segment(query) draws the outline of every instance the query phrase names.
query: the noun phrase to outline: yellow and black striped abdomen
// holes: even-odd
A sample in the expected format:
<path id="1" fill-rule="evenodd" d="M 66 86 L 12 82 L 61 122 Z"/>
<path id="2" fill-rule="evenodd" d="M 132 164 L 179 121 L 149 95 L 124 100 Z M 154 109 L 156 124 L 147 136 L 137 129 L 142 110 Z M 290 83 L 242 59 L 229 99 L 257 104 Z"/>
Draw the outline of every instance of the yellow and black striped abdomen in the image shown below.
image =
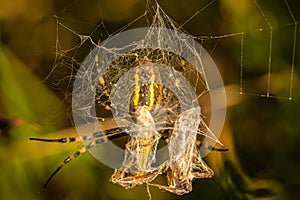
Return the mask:
<path id="1" fill-rule="evenodd" d="M 132 99 L 132 105 L 135 110 L 139 107 L 143 106 L 147 106 L 147 107 L 149 111 L 155 109 L 160 104 L 162 97 L 162 87 L 160 77 L 158 70 L 154 67 L 154 64 L 148 61 L 141 61 L 143 62 L 138 62 L 135 68 L 135 73 L 134 77 L 135 83 L 135 88 L 134 93 Z"/>

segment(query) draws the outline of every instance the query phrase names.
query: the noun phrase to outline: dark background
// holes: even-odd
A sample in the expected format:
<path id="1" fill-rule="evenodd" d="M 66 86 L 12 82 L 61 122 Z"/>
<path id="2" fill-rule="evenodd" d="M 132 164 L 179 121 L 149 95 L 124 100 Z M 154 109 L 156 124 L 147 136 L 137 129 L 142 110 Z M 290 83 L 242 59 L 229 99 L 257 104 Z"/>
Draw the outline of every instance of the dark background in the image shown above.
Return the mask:
<path id="1" fill-rule="evenodd" d="M 230 149 L 227 153 L 213 152 L 205 159 L 216 173 L 214 180 L 196 180 L 193 184 L 193 190 L 190 194 L 178 196 L 151 188 L 153 199 L 297 199 L 300 188 L 300 158 L 298 154 L 300 145 L 299 115 L 300 111 L 299 68 L 299 50 L 300 36 L 298 27 L 295 38 L 295 28 L 299 23 L 300 3 L 295 0 L 287 0 L 295 19 L 294 22 L 284 0 L 272 1 L 256 0 L 262 11 L 250 0 L 221 0 L 213 1 L 201 0 L 158 1 L 164 11 L 179 25 L 184 24 L 183 28 L 197 39 L 211 55 L 221 72 L 226 88 L 228 103 L 226 122 L 220 140 Z M 101 164 L 88 153 L 76 159 L 62 170 L 50 183 L 47 189 L 42 188 L 45 180 L 65 157 L 79 148 L 81 144 L 45 144 L 29 141 L 28 137 L 58 137 L 76 135 L 76 131 L 71 128 L 72 124 L 70 109 L 70 95 L 71 88 L 68 82 L 75 73 L 76 63 L 72 58 L 79 62 L 89 53 L 91 45 L 84 45 L 74 51 L 67 52 L 61 51 L 75 46 L 81 41 L 79 35 L 89 35 L 96 44 L 101 32 L 104 39 L 144 14 L 147 1 L 135 0 L 119 0 L 57 1 L 1 0 L 0 5 L 1 40 L 0 53 L 0 112 L 1 122 L 7 122 L 9 126 L 1 125 L 0 146 L 0 199 L 148 199 L 144 185 L 128 191 L 108 181 L 113 170 Z M 128 29 L 148 25 L 144 16 L 140 20 L 130 25 Z M 67 57 L 64 61 L 56 60 L 60 52 Z M 273 31 L 272 40 L 272 54 L 270 54 L 270 31 Z M 199 10 L 200 12 L 187 23 L 184 23 Z M 293 81 L 291 85 L 291 72 L 294 63 Z M 69 26 L 76 34 L 65 29 Z M 211 3 L 204 11 L 200 10 Z M 271 68 L 270 73 L 268 69 L 269 63 Z"/>

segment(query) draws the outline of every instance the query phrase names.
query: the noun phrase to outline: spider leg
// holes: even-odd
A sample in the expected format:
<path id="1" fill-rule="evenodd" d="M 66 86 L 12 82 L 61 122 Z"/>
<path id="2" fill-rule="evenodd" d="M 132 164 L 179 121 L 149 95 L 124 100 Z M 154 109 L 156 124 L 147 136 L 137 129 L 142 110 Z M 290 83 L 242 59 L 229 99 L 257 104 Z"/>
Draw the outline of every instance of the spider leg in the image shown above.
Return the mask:
<path id="1" fill-rule="evenodd" d="M 201 124 L 205 129 L 204 131 L 200 129 L 198 129 L 197 134 L 200 136 L 202 136 L 209 140 L 213 141 L 220 146 L 222 146 L 222 148 L 215 147 L 211 145 L 204 143 L 199 140 L 196 141 L 196 145 L 202 147 L 202 146 L 209 150 L 214 151 L 220 151 L 225 152 L 223 151 L 228 151 L 229 149 L 224 147 L 223 142 L 222 144 L 210 129 L 204 121 L 205 120 L 201 119 Z"/>
<path id="2" fill-rule="evenodd" d="M 59 166 L 51 175 L 47 180 L 44 185 L 44 188 L 46 188 L 51 179 L 62 169 L 65 165 L 78 156 L 86 152 L 87 148 L 86 147 L 82 147 L 82 148 L 66 158 L 64 160 Z"/>
<path id="3" fill-rule="evenodd" d="M 69 138 L 64 137 L 64 138 L 51 139 L 41 138 L 29 138 L 29 140 L 32 140 L 46 142 L 54 142 L 63 143 L 78 142 L 80 140 L 79 137 L 67 137 Z"/>
<path id="4" fill-rule="evenodd" d="M 208 150 L 215 151 L 221 151 L 222 152 L 229 151 L 229 149 L 227 148 L 220 148 L 205 144 L 206 143 L 200 143 L 199 146 L 202 146 L 208 149 Z"/>
<path id="5" fill-rule="evenodd" d="M 56 169 L 50 176 L 46 181 L 44 185 L 44 188 L 46 188 L 48 184 L 57 173 L 68 163 L 75 158 L 84 153 L 88 150 L 99 144 L 101 144 L 113 139 L 128 135 L 123 130 L 119 128 L 115 128 L 113 129 L 107 130 L 105 131 L 106 135 L 99 131 L 92 134 L 88 134 L 82 137 L 83 142 L 84 141 L 91 141 L 89 144 L 83 147 L 74 153 L 65 158 L 64 160 Z M 28 138 L 31 140 L 46 142 L 54 142 L 65 143 L 81 141 L 79 137 L 70 137 L 68 138 L 49 139 L 37 138 Z"/>
<path id="6" fill-rule="evenodd" d="M 100 131 L 95 132 L 91 134 L 87 134 L 81 137 L 67 137 L 50 139 L 44 138 L 29 138 L 29 140 L 39 141 L 44 142 L 51 142 L 64 143 L 68 143 L 82 141 L 86 141 L 91 140 L 95 138 L 106 137 L 108 137 L 108 139 L 112 139 L 116 138 L 114 136 L 115 134 L 118 138 L 119 137 L 118 135 L 123 132 L 124 135 L 126 133 L 120 128 L 112 128 L 114 129 L 110 129 L 103 132 L 105 133 L 103 133 Z"/>

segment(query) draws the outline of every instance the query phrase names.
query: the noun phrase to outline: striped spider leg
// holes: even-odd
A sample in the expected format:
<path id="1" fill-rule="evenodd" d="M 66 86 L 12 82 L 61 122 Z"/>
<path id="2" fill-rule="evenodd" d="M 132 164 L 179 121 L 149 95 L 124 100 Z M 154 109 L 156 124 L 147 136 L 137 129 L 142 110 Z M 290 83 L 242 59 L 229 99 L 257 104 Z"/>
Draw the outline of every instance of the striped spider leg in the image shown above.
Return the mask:
<path id="1" fill-rule="evenodd" d="M 113 139 L 125 136 L 128 135 L 120 128 L 112 128 L 114 129 L 109 129 L 102 132 L 98 131 L 91 134 L 87 134 L 79 138 L 78 136 L 76 137 L 65 137 L 53 139 L 39 138 L 29 138 L 29 140 L 39 141 L 44 142 L 68 143 L 74 142 L 85 141 L 90 141 L 89 144 L 81 148 L 74 153 L 66 157 L 63 161 L 49 177 L 46 181 L 44 185 L 44 188 L 46 188 L 48 184 L 57 173 L 67 164 L 75 158 L 83 154 L 88 150 L 94 147 L 99 144 L 101 144 Z"/>
<path id="2" fill-rule="evenodd" d="M 170 173 L 173 168 L 173 171 L 180 171 L 181 168 L 178 170 L 172 162 L 166 163 L 158 168 L 154 169 L 151 169 L 151 164 L 145 161 L 149 160 L 146 153 L 149 152 L 148 156 L 153 163 L 153 153 L 155 153 L 157 143 L 160 138 L 170 143 L 170 139 L 168 136 L 156 133 L 149 133 L 154 135 L 152 138 L 134 138 L 126 144 L 127 154 L 124 160 L 123 166 L 119 169 L 115 171 L 110 180 L 114 183 L 117 183 L 126 188 L 132 188 L 138 185 L 145 183 L 148 185 L 152 185 L 171 192 L 176 193 L 173 187 L 170 187 L 149 183 L 153 180 L 160 174 L 165 172 L 168 166 L 168 181 L 169 185 L 173 185 L 170 183 L 175 180 L 175 176 Z M 127 135 L 127 133 L 123 131 L 123 128 L 112 128 L 102 131 L 104 132 L 95 132 L 81 137 L 82 141 L 90 141 L 90 143 L 72 154 L 66 157 L 63 161 L 49 177 L 44 184 L 45 189 L 49 183 L 56 174 L 67 164 L 74 159 L 88 150 L 107 141 L 122 137 Z M 63 137 L 61 138 L 52 139 L 38 138 L 30 138 L 30 140 L 45 142 L 70 143 L 80 141 L 80 137 Z M 143 121 L 142 118 L 148 117 L 151 126 L 153 122 L 148 112 L 145 108 L 141 108 L 139 112 L 146 112 L 146 117 L 142 115 L 139 119 Z M 137 158 L 139 163 L 143 163 L 136 168 L 132 163 L 131 158 Z M 218 151 L 225 151 L 229 149 L 220 149 L 211 147 L 208 149 Z M 194 145 L 194 153 L 193 155 L 196 159 L 198 154 Z M 205 166 L 205 162 L 198 158 L 200 162 L 200 166 Z M 138 174 L 129 173 L 131 169 L 138 171 Z M 138 145 L 140 145 L 139 149 L 134 148 Z M 172 140 L 171 146 L 176 140 Z M 154 131 L 147 128 L 149 132 Z M 129 154 L 135 152 L 134 156 Z M 183 158 L 183 163 L 185 162 Z M 148 170 L 146 174 L 146 169 Z"/>
<path id="3" fill-rule="evenodd" d="M 134 123 L 127 127 L 120 127 L 112 129 L 108 129 L 103 132 L 97 132 L 79 137 L 52 139 L 30 138 L 32 140 L 36 140 L 46 142 L 58 142 L 63 143 L 81 141 L 90 141 L 90 143 L 66 158 L 52 174 L 47 180 L 44 186 L 46 187 L 50 180 L 68 163 L 75 158 L 97 145 L 128 134 L 129 138 L 125 146 L 125 155 L 122 166 L 114 172 L 110 179 L 113 183 L 117 183 L 125 188 L 132 188 L 139 185 L 146 184 L 149 197 L 150 195 L 148 186 L 154 186 L 179 195 L 187 193 L 192 190 L 192 180 L 198 178 L 211 178 L 214 173 L 205 163 L 200 156 L 197 146 L 197 133 L 207 136 L 198 129 L 202 122 L 199 114 L 200 108 L 192 108 L 183 112 L 178 116 L 179 101 L 169 92 L 162 87 L 159 74 L 150 60 L 145 59 L 137 62 L 133 65 L 135 72 L 134 77 L 134 90 L 128 105 L 123 105 L 129 107 L 131 117 Z M 112 110 L 111 106 L 105 103 L 110 103 L 110 95 L 114 81 L 109 82 L 105 80 L 108 76 L 99 76 L 99 87 L 103 95 L 98 98 L 99 104 L 107 110 Z M 169 160 L 154 168 L 155 158 L 160 138 L 167 142 L 169 151 Z M 168 186 L 151 183 L 158 175 L 166 173 L 167 181 Z M 211 150 L 218 150 L 216 147 L 206 146 Z M 160 127 L 160 123 L 165 124 Z M 165 135 L 165 130 L 168 135 Z"/>
<path id="4" fill-rule="evenodd" d="M 156 76 L 157 74 L 149 61 L 140 61 L 134 64 L 135 70 L 135 90 L 132 96 L 130 108 L 132 116 L 137 126 L 130 136 L 125 148 L 126 152 L 131 152 L 126 154 L 127 158 L 125 160 L 132 155 L 136 160 L 132 168 L 124 161 L 123 167 L 117 171 L 112 175 L 111 181 L 119 184 L 127 188 L 126 179 L 132 182 L 132 187 L 151 181 L 147 177 L 151 177 L 152 181 L 156 176 L 150 169 L 155 155 L 156 147 L 160 138 L 160 134 L 155 129 L 155 123 L 150 113 L 157 109 L 156 105 L 159 105 L 162 93 L 160 85 L 156 84 Z M 90 141 L 90 143 L 66 158 L 52 174 L 46 182 L 44 186 L 46 187 L 49 182 L 62 168 L 64 166 L 72 160 L 97 145 L 105 142 L 109 139 L 113 139 L 128 134 L 121 130 L 125 127 L 119 127 L 119 128 L 107 130 L 103 133 L 97 132 L 80 137 L 63 138 L 55 139 L 29 138 L 33 140 L 45 142 L 57 142 L 61 143 L 76 142 L 80 140 L 85 141 Z M 99 84 L 107 91 L 111 90 L 105 87 L 105 80 L 101 75 L 99 78 Z M 103 103 L 102 105 L 107 110 L 111 109 L 109 105 Z M 123 168 L 127 169 L 133 173 L 127 173 Z M 102 93 L 108 95 L 106 91 Z"/>

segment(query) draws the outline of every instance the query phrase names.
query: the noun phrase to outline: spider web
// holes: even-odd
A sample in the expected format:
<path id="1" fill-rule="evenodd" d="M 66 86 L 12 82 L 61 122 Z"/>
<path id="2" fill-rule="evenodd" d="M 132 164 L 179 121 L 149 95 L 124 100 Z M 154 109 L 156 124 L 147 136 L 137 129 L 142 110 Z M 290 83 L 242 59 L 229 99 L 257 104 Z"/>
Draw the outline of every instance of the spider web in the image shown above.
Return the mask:
<path id="1" fill-rule="evenodd" d="M 124 4 L 124 8 L 135 9 L 135 16 L 128 20 L 117 15 L 112 17 L 107 11 L 111 10 L 106 2 L 91 0 L 86 2 L 73 1 L 55 16 L 56 24 L 56 56 L 53 67 L 44 80 L 57 90 L 64 100 L 62 104 L 71 105 L 71 97 L 73 84 L 78 70 L 86 55 L 105 40 L 123 31 L 141 27 L 164 27 L 187 34 L 202 45 L 214 60 L 222 74 L 224 83 L 227 87 L 226 92 L 228 97 L 237 94 L 241 96 L 255 96 L 269 98 L 279 98 L 289 100 L 294 98 L 293 91 L 297 88 L 298 80 L 296 75 L 297 51 L 299 47 L 298 32 L 299 19 L 294 9 L 296 3 L 286 0 L 270 3 L 254 0 L 244 0 L 237 4 L 231 1 L 224 1 L 212 0 L 193 3 L 195 9 L 191 10 L 186 4 L 181 2 L 182 7 L 178 8 L 168 7 L 162 2 L 157 3 L 153 0 L 148 0 L 145 5 L 135 1 L 135 6 Z M 187 70 L 184 75 L 193 84 L 200 102 L 202 112 L 209 120 L 210 107 L 205 105 L 209 104 L 208 98 L 203 95 L 208 89 L 203 75 L 191 70 Z M 174 58 L 166 61 L 173 64 L 178 69 L 182 67 L 180 57 Z M 111 115 L 101 108 L 101 119 Z M 99 97 L 104 105 L 107 99 Z M 165 63 L 166 56 L 159 58 Z M 123 72 L 115 71 L 116 75 Z M 78 9 L 83 6 L 88 9 Z M 74 17 L 74 10 L 78 11 Z"/>
<path id="2" fill-rule="evenodd" d="M 75 0 L 55 16 L 56 22 L 56 57 L 53 66 L 44 81 L 51 84 L 54 89 L 61 95 L 63 100 L 61 105 L 69 105 L 68 117 L 73 114 L 71 110 L 72 93 L 74 81 L 78 76 L 78 71 L 84 60 L 91 51 L 101 45 L 114 36 L 127 30 L 143 27 L 161 27 L 177 31 L 186 34 L 201 44 L 214 60 L 222 75 L 228 98 L 237 95 L 242 97 L 253 96 L 268 98 L 278 98 L 288 100 L 293 100 L 293 92 L 298 83 L 298 78 L 295 74 L 297 59 L 296 55 L 299 47 L 298 32 L 298 25 L 299 21 L 291 3 L 286 0 L 271 4 L 264 3 L 256 0 L 244 0 L 238 4 L 231 2 L 213 0 L 196 3 L 197 9 L 184 14 L 180 17 L 172 16 L 172 12 L 176 14 L 178 10 L 170 8 L 170 14 L 163 9 L 163 2 L 159 3 L 154 0 L 148 0 L 145 5 L 139 5 L 135 16 L 127 22 L 114 25 L 121 19 L 110 19 L 106 2 L 89 0 L 91 1 L 83 3 Z M 114 85 L 136 62 L 146 56 L 152 61 L 171 66 L 188 80 L 194 89 L 205 123 L 209 125 L 212 112 L 208 92 L 209 90 L 205 74 L 194 69 L 186 60 L 170 51 L 165 52 L 152 49 L 147 49 L 141 45 L 134 51 L 129 53 L 115 61 L 107 72 L 103 74 L 105 85 L 96 85 L 88 73 L 92 69 L 86 68 L 86 74 L 79 75 L 85 78 L 88 83 L 92 83 L 90 88 L 95 93 L 89 97 L 84 92 L 78 97 L 78 101 L 83 100 L 89 102 L 88 99 L 96 98 L 97 113 L 90 114 L 91 102 L 84 105 L 79 117 L 89 117 L 103 120 L 113 115 L 105 107 L 110 106 L 110 94 Z M 169 106 L 174 108 L 175 115 L 171 120 L 170 126 L 174 125 L 176 117 L 180 114 L 178 100 L 174 99 Z M 73 11 L 84 5 L 90 9 L 90 13 L 80 11 L 75 17 Z M 172 38 L 162 37 L 154 39 L 158 43 L 171 42 Z M 205 21 L 209 15 L 215 17 L 208 25 Z M 252 19 L 248 24 L 241 24 L 249 15 Z M 94 55 L 89 59 L 96 63 L 99 58 Z M 65 115 L 65 113 L 54 113 L 54 117 L 58 115 Z M 110 49 L 116 53 L 122 49 Z M 216 141 L 216 136 L 212 134 L 211 138 Z M 180 45 L 184 46 L 184 40 Z M 218 12 L 221 8 L 223 13 Z M 146 35 L 151 38 L 151 34 Z M 280 16 L 275 15 L 279 12 Z M 203 127 L 203 131 L 207 128 Z"/>
<path id="3" fill-rule="evenodd" d="M 44 82 L 50 86 L 62 99 L 61 104 L 53 114 L 50 121 L 54 121 L 62 116 L 71 118 L 72 114 L 71 110 L 73 85 L 75 80 L 78 76 L 78 71 L 87 55 L 108 39 L 126 30 L 143 27 L 159 27 L 163 26 L 186 34 L 201 44 L 214 60 L 221 73 L 226 89 L 226 94 L 229 99 L 236 96 L 245 98 L 249 96 L 262 97 L 269 101 L 273 99 L 299 100 L 296 91 L 299 90 L 299 50 L 298 25 L 300 20 L 297 2 L 290 0 L 269 1 L 255 0 L 242 0 L 238 2 L 230 0 L 177 1 L 173 3 L 159 2 L 159 10 L 156 6 L 157 1 L 151 0 L 144 2 L 132 0 L 132 6 L 122 2 L 109 2 L 98 0 L 81 1 L 77 0 L 67 3 L 60 12 L 56 12 L 54 23 L 56 27 L 55 60 L 50 70 L 45 72 Z M 182 73 L 194 89 L 201 108 L 205 122 L 209 124 L 211 110 L 210 101 L 207 95 L 208 89 L 204 75 L 194 70 L 192 66 L 178 55 L 167 56 L 168 52 L 163 52 L 161 57 L 151 58 L 163 64 L 172 65 L 175 71 Z M 104 119 L 111 116 L 111 112 L 105 109 L 109 98 L 95 90 L 95 98 L 99 101 L 95 117 L 86 111 L 87 116 L 99 119 Z M 135 56 L 133 51 L 131 55 L 119 58 L 118 62 L 122 64 L 127 71 L 140 57 Z M 126 72 L 116 67 L 116 70 L 112 70 L 103 75 L 106 84 L 110 77 L 112 82 Z M 179 99 L 171 98 L 171 104 L 174 108 L 174 118 L 178 117 L 180 111 L 176 108 Z M 65 105 L 69 108 L 67 112 L 63 109 Z M 207 127 L 203 126 L 201 131 L 205 132 Z M 100 83 L 99 90 L 104 91 Z M 158 38 L 159 41 L 164 42 L 162 38 Z M 90 59 L 96 61 L 96 56 Z M 172 96 L 172 92 L 165 93 Z M 150 54 L 146 50 L 144 54 Z M 174 122 L 172 117 L 169 121 Z M 117 5 L 114 9 L 112 5 Z"/>
<path id="4" fill-rule="evenodd" d="M 283 0 L 268 2 L 260 0 L 243 0 L 239 2 L 219 0 L 187 1 L 177 1 L 171 4 L 161 1 L 156 8 L 156 1 L 150 0 L 146 2 L 132 1 L 132 6 L 120 1 L 116 3 L 116 12 L 111 6 L 115 2 L 109 3 L 97 0 L 89 0 L 84 2 L 78 1 L 73 1 L 67 5 L 55 15 L 56 34 L 55 51 L 55 60 L 50 71 L 46 72 L 44 82 L 51 86 L 62 97 L 61 107 L 69 106 L 68 112 L 62 111 L 60 107 L 53 113 L 52 121 L 59 115 L 71 117 L 72 94 L 74 81 L 78 76 L 78 71 L 87 55 L 108 39 L 124 31 L 142 27 L 164 27 L 185 33 L 202 45 L 216 63 L 222 76 L 226 90 L 226 94 L 229 99 L 236 96 L 245 98 L 249 96 L 262 97 L 269 101 L 273 99 L 295 100 L 299 97 L 295 91 L 299 90 L 298 69 L 299 57 L 297 57 L 299 50 L 298 25 L 300 21 L 296 1 Z M 206 76 L 194 70 L 192 66 L 178 55 L 173 55 L 168 52 L 163 52 L 155 58 L 155 50 L 147 50 L 139 55 L 149 55 L 150 59 L 160 63 L 172 65 L 175 71 L 180 72 L 189 81 L 195 92 L 200 105 L 204 120 L 208 125 L 211 111 Z M 104 74 L 105 85 L 110 81 L 114 83 L 134 65 L 143 56 L 136 56 L 134 51 L 130 55 L 118 58 L 115 63 L 115 70 L 111 70 Z M 93 118 L 104 119 L 111 116 L 111 112 L 105 108 L 109 101 L 109 96 L 101 95 L 104 89 L 100 83 L 95 91 L 97 111 L 95 116 L 86 111 L 86 115 Z M 171 104 L 174 108 L 174 118 L 178 118 L 180 111 L 178 107 L 178 99 L 171 97 Z M 129 9 L 134 10 L 133 14 L 126 14 Z M 200 131 L 205 132 L 207 127 L 202 126 Z M 169 121 L 174 122 L 170 126 L 174 126 L 175 121 L 172 117 Z M 95 54 L 90 60 L 96 61 Z M 161 37 L 157 41 L 166 42 Z M 118 68 L 121 63 L 124 68 Z M 172 96 L 172 92 L 165 93 Z M 88 111 L 89 105 L 84 108 Z"/>
<path id="5" fill-rule="evenodd" d="M 44 81 L 51 84 L 63 98 L 62 105 L 66 105 L 70 108 L 66 115 L 71 115 L 71 105 L 73 85 L 80 67 L 85 57 L 104 40 L 108 39 L 124 31 L 141 27 L 163 27 L 185 33 L 202 45 L 214 60 L 222 74 L 224 84 L 231 87 L 226 88 L 227 96 L 238 94 L 242 96 L 255 96 L 269 98 L 279 98 L 289 100 L 293 100 L 293 92 L 298 83 L 295 74 L 297 59 L 296 55 L 298 48 L 298 20 L 291 2 L 284 0 L 277 3 L 281 6 L 268 4 L 254 0 L 243 1 L 237 4 L 214 0 L 197 3 L 197 9 L 188 14 L 184 14 L 181 18 L 171 17 L 161 8 L 165 5 L 150 0 L 137 11 L 136 17 L 120 25 L 112 26 L 106 12 L 107 6 L 105 2 L 92 0 L 85 3 L 74 1 L 55 16 L 57 30 L 55 59 L 54 64 Z M 155 55 L 155 50 L 146 51 L 135 57 L 136 51 L 124 58 L 120 58 L 116 68 L 104 76 L 105 80 L 110 79 L 112 85 L 137 61 L 147 54 L 150 58 L 161 63 L 171 65 L 178 71 L 187 69 L 180 72 L 189 80 L 195 91 L 207 124 L 209 124 L 210 115 L 212 111 L 209 105 L 210 101 L 206 94 L 209 90 L 205 74 L 196 71 L 178 55 L 173 55 L 168 52 L 161 53 L 161 57 Z M 98 109 L 97 116 L 92 116 L 88 109 L 90 105 L 85 106 L 86 110 L 84 114 L 101 119 L 111 116 L 111 112 L 105 110 L 105 106 L 109 106 L 109 95 L 99 95 L 102 91 L 97 91 Z M 74 10 L 83 5 L 88 7 L 93 15 L 81 11 L 78 16 L 74 16 Z M 241 22 L 248 15 L 242 15 L 240 9 L 244 10 L 254 21 L 241 26 Z M 206 25 L 205 20 L 207 15 L 215 17 L 214 24 Z M 166 37 L 157 38 L 157 42 L 165 42 Z M 106 86 L 106 92 L 111 92 L 112 87 Z M 220 14 L 217 8 L 222 8 L 224 13 Z M 65 115 L 65 113 L 54 113 L 54 115 Z M 274 15 L 278 12 L 282 14 L 278 17 Z M 119 68 L 120 63 L 126 67 Z M 280 8 L 280 10 L 272 10 L 272 8 Z M 221 28 L 227 25 L 231 28 Z M 83 94 L 82 99 L 88 99 Z M 282 54 L 283 48 L 286 53 Z M 94 62 L 96 58 L 91 58 Z"/>

